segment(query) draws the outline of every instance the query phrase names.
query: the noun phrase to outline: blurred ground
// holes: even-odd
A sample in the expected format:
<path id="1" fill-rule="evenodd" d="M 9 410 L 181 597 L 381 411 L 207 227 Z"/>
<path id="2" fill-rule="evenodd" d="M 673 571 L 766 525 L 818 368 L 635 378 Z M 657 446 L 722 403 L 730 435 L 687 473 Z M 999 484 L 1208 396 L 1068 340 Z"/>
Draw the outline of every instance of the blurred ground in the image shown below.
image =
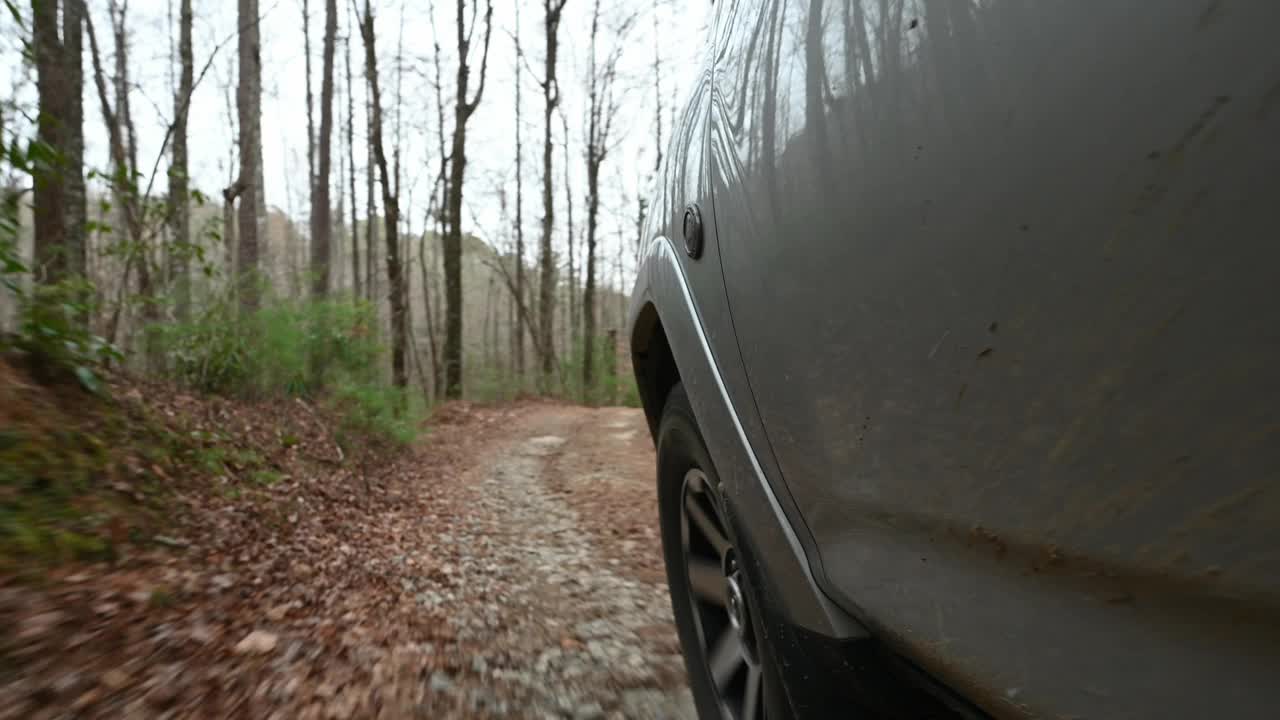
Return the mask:
<path id="1" fill-rule="evenodd" d="M 222 427 L 246 443 L 276 447 L 259 462 L 271 465 L 271 481 L 240 492 L 210 492 L 206 483 L 182 482 L 182 467 L 151 466 L 174 486 L 171 528 L 145 542 L 123 543 L 110 562 L 63 564 L 38 575 L 0 575 L 0 717 L 370 717 L 693 718 L 663 576 L 653 486 L 653 452 L 641 411 L 531 402 L 503 408 L 448 407 L 435 417 L 429 436 L 409 450 L 344 458 L 308 407 L 247 408 L 143 390 L 129 390 L 179 427 Z"/>

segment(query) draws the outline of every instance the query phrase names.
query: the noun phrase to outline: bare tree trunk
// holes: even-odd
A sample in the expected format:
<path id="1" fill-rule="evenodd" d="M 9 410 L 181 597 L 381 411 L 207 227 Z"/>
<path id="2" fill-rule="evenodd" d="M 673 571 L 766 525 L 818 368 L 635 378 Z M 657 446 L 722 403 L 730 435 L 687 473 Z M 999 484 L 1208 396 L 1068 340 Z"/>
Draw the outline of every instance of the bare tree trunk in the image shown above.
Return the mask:
<path id="1" fill-rule="evenodd" d="M 623 20 L 617 29 L 614 45 L 609 54 L 602 59 L 599 54 L 600 16 L 600 0 L 595 0 L 592 13 L 589 53 L 588 86 L 588 114 L 586 148 L 586 165 L 588 188 L 587 206 L 586 275 L 583 297 L 583 393 L 588 402 L 594 399 L 595 372 L 596 314 L 596 253 L 599 225 L 599 192 L 600 170 L 609 153 L 613 122 L 619 111 L 619 104 L 614 88 L 625 35 L 634 20 L 634 15 Z"/>
<path id="2" fill-rule="evenodd" d="M 68 276 L 89 280 L 88 264 L 86 188 L 83 169 L 85 144 L 83 135 L 84 113 L 82 90 L 83 86 L 83 29 L 88 10 L 84 0 L 66 0 L 62 18 L 64 57 L 62 65 L 65 84 L 69 91 L 65 104 L 65 144 L 62 149 L 66 162 L 64 237 L 66 252 L 66 267 Z M 90 320 L 87 316 L 80 319 L 87 324 Z"/>
<path id="3" fill-rule="evenodd" d="M 495 286 L 497 281 L 491 269 L 489 280 L 489 295 L 494 301 L 491 345 L 493 349 L 493 362 L 496 374 L 503 380 L 507 379 L 506 365 L 502 358 L 501 339 L 501 313 L 503 305 L 500 296 L 494 297 L 497 290 Z"/>
<path id="4" fill-rule="evenodd" d="M 363 295 L 362 286 L 358 224 L 358 199 L 356 181 L 354 146 L 354 87 L 351 66 L 351 41 L 352 23 L 350 11 L 348 13 L 348 26 L 345 44 L 345 58 L 347 105 L 347 158 L 349 189 L 351 204 L 350 214 L 351 232 L 350 248 L 353 295 L 358 298 Z"/>
<path id="5" fill-rule="evenodd" d="M 449 398 L 460 398 L 462 391 L 462 361 L 463 325 L 461 261 L 462 257 L 462 205 L 466 163 L 466 125 L 482 99 L 487 71 L 487 63 L 492 25 L 492 1 L 487 0 L 484 17 L 485 27 L 480 71 L 474 98 L 468 99 L 468 87 L 471 69 L 468 60 L 472 32 L 476 21 L 475 0 L 472 3 L 472 27 L 468 29 L 465 22 L 466 0 L 457 0 L 456 39 L 459 60 L 456 79 L 456 89 L 448 198 L 449 231 L 444 240 L 444 259 L 446 294 L 445 395 Z"/>
<path id="6" fill-rule="evenodd" d="M 83 82 L 83 31 L 87 8 L 84 0 L 66 0 L 62 19 L 64 56 L 61 72 L 65 73 L 64 82 L 68 90 L 64 111 L 65 144 L 61 149 L 65 158 L 64 242 L 66 259 L 66 272 L 69 277 L 88 279 L 88 266 L 86 189 L 83 169 L 84 163 L 84 111 L 82 94 Z M 84 317 L 82 321 L 87 323 L 90 318 Z"/>
<path id="7" fill-rule="evenodd" d="M 521 324 L 516 314 L 514 297 L 509 293 L 507 300 L 507 313 L 509 333 L 508 342 L 508 369 L 510 374 L 516 378 L 516 392 L 521 391 L 521 376 L 517 374 L 516 338 L 521 331 Z"/>
<path id="8" fill-rule="evenodd" d="M 371 95 L 372 121 L 370 125 L 371 144 L 380 179 L 384 209 L 384 223 L 392 333 L 392 364 L 393 384 L 399 388 L 407 388 L 407 315 L 405 285 L 401 263 L 398 234 L 399 212 L 399 200 L 395 193 L 388 170 L 382 135 L 382 113 L 377 66 L 376 39 L 370 0 L 366 0 L 361 29 L 365 47 L 366 73 Z"/>
<path id="9" fill-rule="evenodd" d="M 439 160 L 438 181 L 433 191 L 431 209 L 424 232 L 434 224 L 433 237 L 430 246 L 430 261 L 423 266 L 425 307 L 430 316 L 428 325 L 431 336 L 433 381 L 434 396 L 438 399 L 445 396 L 445 377 L 444 364 L 437 353 L 438 346 L 442 344 L 436 332 L 446 324 L 441 312 L 443 305 L 439 291 L 440 282 L 425 284 L 430 275 L 428 266 L 433 270 L 439 267 L 436 246 L 442 242 L 448 231 L 448 188 L 450 180 L 449 166 L 450 158 L 446 150 L 444 103 L 441 57 L 441 49 L 435 22 L 434 3 L 429 6 L 432 34 L 437 150 Z"/>
<path id="10" fill-rule="evenodd" d="M 348 280 L 349 267 L 346 265 L 349 241 L 346 219 L 346 201 L 347 155 L 344 151 L 344 142 L 345 134 L 343 130 L 341 112 L 343 101 L 340 89 L 335 85 L 335 100 L 338 107 L 334 120 L 337 136 L 337 165 L 333 190 L 335 195 L 333 213 L 333 231 L 331 253 L 332 281 L 332 290 L 343 292 L 350 287 Z"/>
<path id="11" fill-rule="evenodd" d="M 435 245 L 444 243 L 449 233 L 450 164 L 451 158 L 446 145 L 444 98 L 441 57 L 442 53 L 435 21 L 435 10 L 433 2 L 430 7 L 433 53 L 437 151 L 440 164 L 439 169 L 438 200 L 435 204 L 435 241 L 432 245 L 432 268 L 437 268 Z M 447 397 L 447 370 L 449 349 L 447 337 L 443 342 L 445 359 L 437 363 L 433 354 L 433 379 L 436 397 Z M 433 305 L 437 313 L 448 306 L 448 301 L 440 302 L 438 281 L 427 291 L 435 295 Z M 432 326 L 447 328 L 447 309 L 441 323 L 433 320 Z M 447 274 L 447 268 L 442 275 Z"/>
<path id="12" fill-rule="evenodd" d="M 627 295 L 623 290 L 626 284 L 624 276 L 626 236 L 623 226 L 619 223 L 618 232 L 618 243 L 616 257 L 616 263 L 618 283 L 615 290 L 617 301 L 618 311 L 617 322 L 614 327 L 621 328 L 626 325 Z"/>
<path id="13" fill-rule="evenodd" d="M 822 90 L 826 82 L 826 73 L 823 40 L 825 30 L 824 11 L 824 0 L 810 0 L 806 24 L 805 53 L 805 120 L 812 161 L 819 170 L 821 181 L 819 191 L 826 201 L 824 205 L 830 207 L 834 200 L 834 171 L 827 141 L 828 130 Z"/>
<path id="14" fill-rule="evenodd" d="M 311 212 L 311 272 L 313 276 L 313 294 L 318 297 L 326 296 L 330 290 L 331 240 L 332 226 L 330 206 L 330 179 L 333 115 L 334 61 L 337 21 L 336 0 L 326 0 L 326 12 L 322 63 L 320 132 L 318 140 L 318 166 L 312 187 Z"/>
<path id="15" fill-rule="evenodd" d="M 604 373 L 606 377 L 617 380 L 617 329 L 608 329 L 605 334 L 604 355 Z M 609 384 L 610 392 L 602 400 L 604 404 L 613 405 L 616 401 L 616 393 L 617 385 L 616 381 Z"/>
<path id="16" fill-rule="evenodd" d="M 432 243 L 428 246 L 431 250 L 428 265 L 437 278 L 430 287 L 434 332 L 434 346 L 443 349 L 443 332 L 445 323 L 443 294 L 441 290 L 443 275 L 440 247 L 447 228 L 444 211 L 437 211 L 437 228 Z M 436 373 L 433 377 L 436 397 L 443 398 L 445 394 L 445 378 L 443 357 L 441 357 L 435 369 Z M 442 206 L 445 200 L 442 194 L 439 200 Z"/>
<path id="17" fill-rule="evenodd" d="M 278 257 L 273 254 L 269 234 L 262 233 L 264 256 L 260 259 L 263 270 L 261 274 L 265 283 L 274 283 L 275 274 L 283 264 L 285 286 L 291 299 L 297 299 L 302 296 L 301 263 L 297 250 L 291 219 L 295 215 L 293 187 L 294 167 L 296 160 L 296 152 L 289 151 L 285 154 L 282 178 L 285 201 L 285 220 L 281 229 L 282 253 Z M 287 133 L 282 126 L 279 141 L 282 147 L 286 145 Z"/>
<path id="18" fill-rule="evenodd" d="M 236 200 L 242 192 L 242 187 L 236 182 L 222 190 L 224 202 L 223 209 L 223 230 L 226 253 L 226 264 L 229 269 L 235 267 L 238 244 L 236 234 Z"/>
<path id="19" fill-rule="evenodd" d="M 393 160 L 394 171 L 393 172 L 395 195 L 401 198 L 402 176 L 401 169 L 403 86 L 405 7 L 403 1 L 400 5 L 400 13 L 398 29 L 397 50 L 395 57 L 395 110 Z M 402 256 L 408 260 L 407 243 L 402 248 Z M 410 276 L 406 275 L 406 284 Z"/>
<path id="20" fill-rule="evenodd" d="M 168 209 L 170 225 L 169 271 L 175 292 L 175 317 L 181 321 L 190 317 L 191 293 L 190 260 L 191 256 L 187 116 L 190 98 L 193 91 L 193 67 L 192 34 L 193 14 L 191 0 L 181 0 L 179 15 L 179 40 L 178 49 L 180 68 L 178 86 L 175 93 L 171 167 L 169 173 Z"/>
<path id="21" fill-rule="evenodd" d="M 761 118 L 761 158 L 777 158 L 775 149 L 777 140 L 777 73 L 770 71 L 763 72 L 765 82 Z M 778 21 L 780 7 L 784 13 L 787 8 L 782 2 L 776 2 L 771 5 L 766 42 L 766 58 L 763 64 L 766 68 L 776 67 L 781 43 L 777 40 L 783 23 Z M 762 161 L 761 166 L 766 192 L 767 201 L 772 206 L 770 210 L 777 216 L 777 163 L 773 161 Z"/>
<path id="22" fill-rule="evenodd" d="M 423 363 L 420 350 L 417 343 L 416 331 L 411 329 L 409 336 L 414 362 L 417 372 L 418 378 L 423 394 L 425 402 L 430 404 L 431 400 L 430 395 L 430 385 L 423 368 Z M 409 266 L 413 263 L 411 257 L 406 259 Z"/>
<path id="23" fill-rule="evenodd" d="M 83 0 L 64 0 L 61 16 L 62 36 L 59 40 L 59 3 L 55 0 L 32 0 L 32 50 L 36 60 L 38 104 L 37 136 L 40 142 L 54 151 L 60 160 L 56 165 L 37 168 L 34 174 L 33 214 L 36 278 L 41 281 L 53 284 L 69 278 L 86 277 L 86 215 L 83 171 L 82 38 L 82 22 L 85 15 Z"/>
<path id="24" fill-rule="evenodd" d="M 489 370 L 493 368 L 492 354 L 489 341 L 491 330 L 491 318 L 493 307 L 492 289 L 493 281 L 492 273 L 489 279 L 489 289 L 485 297 L 485 302 L 482 326 L 481 345 L 482 350 L 481 355 L 485 370 Z"/>
<path id="25" fill-rule="evenodd" d="M 573 217 L 573 195 L 570 168 L 570 154 L 569 150 L 570 138 L 566 115 L 561 108 L 560 117 L 564 139 L 563 149 L 567 236 L 568 246 L 568 319 L 566 325 L 566 354 L 572 352 L 576 341 L 578 328 L 577 275 L 575 271 L 575 239 Z"/>
<path id="26" fill-rule="evenodd" d="M 402 146 L 403 74 L 404 31 L 405 25 L 405 4 L 401 3 L 399 9 L 397 48 L 395 58 L 394 122 L 393 138 L 394 144 L 392 149 L 393 167 L 391 175 L 397 207 L 396 221 L 392 234 L 399 249 L 397 253 L 400 279 L 399 289 L 402 317 L 400 321 L 405 333 L 406 353 L 416 346 L 412 310 L 412 275 L 410 271 L 412 256 L 407 230 L 408 223 L 405 222 L 405 232 L 401 232 L 400 224 L 404 219 L 404 213 L 400 212 L 402 193 L 401 151 Z M 412 208 L 412 194 L 410 193 L 408 206 Z"/>
<path id="27" fill-rule="evenodd" d="M 588 132 L 586 154 L 588 192 L 587 203 L 586 274 L 583 297 L 584 326 L 583 389 L 584 400 L 594 401 L 594 352 L 596 325 L 595 320 L 596 270 L 595 255 L 597 239 L 599 200 L 599 171 L 603 158 L 597 158 L 601 100 L 599 90 L 597 66 L 597 45 L 600 3 L 596 0 L 593 7 L 590 41 L 588 104 Z"/>
<path id="28" fill-rule="evenodd" d="M 233 103 L 231 97 L 230 79 L 234 71 L 234 61 L 228 60 L 228 84 L 223 88 L 226 125 L 234 129 L 235 133 L 228 147 L 228 159 L 227 170 L 229 174 L 228 185 L 222 190 L 223 204 L 222 230 L 225 256 L 224 271 L 231 280 L 230 288 L 233 293 L 235 289 L 234 274 L 237 263 L 238 242 L 236 232 L 236 201 L 243 188 L 238 179 L 239 171 L 237 157 L 238 137 L 237 114 L 233 109 Z"/>
<path id="29" fill-rule="evenodd" d="M 555 294 L 554 259 L 552 251 L 552 236 L 554 225 L 552 116 L 560 100 L 556 72 L 558 45 L 558 31 L 563 9 L 568 0 L 544 0 L 545 74 L 541 84 L 544 98 L 543 187 L 543 212 L 540 254 L 539 325 L 540 345 L 542 350 L 540 383 L 544 392 L 550 389 L 555 360 L 553 338 Z"/>
<path id="30" fill-rule="evenodd" d="M 645 241 L 645 230 L 648 208 L 648 202 L 643 189 L 637 195 L 637 214 L 635 258 L 638 265 L 642 255 Z"/>
<path id="31" fill-rule="evenodd" d="M 119 205 L 123 208 L 132 206 L 132 217 L 127 220 L 130 245 L 128 252 L 138 267 L 139 293 L 142 303 L 143 322 L 148 326 L 159 321 L 159 312 L 156 303 L 154 278 L 150 244 L 144 236 L 143 208 L 139 189 L 136 183 L 138 173 L 136 132 L 132 114 L 127 25 L 127 2 L 122 4 L 111 0 L 109 7 L 111 13 L 115 59 L 115 90 L 116 96 L 115 121 L 120 127 L 124 140 L 124 154 L 116 164 L 116 171 L 124 174 L 123 181 L 117 188 Z M 148 337 L 146 343 L 148 364 L 153 367 L 158 360 L 155 344 Z"/>
<path id="32" fill-rule="evenodd" d="M 439 174 L 439 201 L 436 206 L 437 239 L 441 241 L 447 235 L 449 226 L 448 215 L 449 184 L 451 180 L 450 167 L 450 157 L 447 146 L 441 57 L 442 53 L 438 38 L 437 28 L 433 20 L 432 25 L 434 83 L 436 116 L 436 136 L 438 155 L 440 163 Z M 443 379 L 438 389 L 443 395 Z M 432 18 L 434 19 L 434 3 L 431 7 Z"/>
<path id="33" fill-rule="evenodd" d="M 132 244 L 125 204 L 129 185 L 132 177 L 131 171 L 123 161 L 117 163 L 108 146 L 110 171 L 125 174 L 122 180 L 125 186 L 123 190 L 114 180 L 109 186 L 112 194 L 112 216 L 113 242 L 117 253 L 123 253 L 127 270 L 122 276 L 123 281 L 132 276 L 134 265 L 137 261 L 136 249 Z M 118 122 L 118 115 L 123 109 L 127 93 L 126 63 L 117 51 L 114 58 L 114 75 L 108 76 L 112 84 L 113 100 L 116 115 L 112 122 Z M 122 282 L 112 326 L 113 336 L 117 322 L 115 318 L 127 313 L 121 310 L 132 291 L 127 282 Z M 113 46 L 117 45 L 115 32 L 117 24 L 116 14 L 120 8 L 118 0 L 108 0 L 109 24 Z M 128 156 L 129 140 L 126 136 L 123 141 L 124 152 L 121 156 Z"/>
<path id="34" fill-rule="evenodd" d="M 636 248 L 635 259 L 639 265 L 644 240 L 644 236 L 648 205 L 645 195 L 641 191 L 637 193 L 637 209 L 635 231 Z M 628 288 L 621 288 L 625 292 Z"/>
<path id="35" fill-rule="evenodd" d="M 520 41 L 519 12 L 520 3 L 516 3 L 514 40 L 516 53 L 515 88 L 515 108 L 516 196 L 515 225 L 516 246 L 515 253 L 515 294 L 518 301 L 524 304 L 525 281 L 523 222 L 523 176 L 522 119 L 521 64 L 523 60 Z M 526 325 L 522 314 L 519 321 L 514 323 L 513 328 L 515 365 L 517 376 L 522 387 L 525 376 L 525 341 Z"/>
<path id="36" fill-rule="evenodd" d="M 314 201 L 316 181 L 316 137 L 314 119 L 314 98 L 312 84 L 312 63 L 309 0 L 302 0 L 301 4 L 302 14 L 304 50 L 305 94 L 307 131 L 307 154 L 309 203 Z"/>
<path id="37" fill-rule="evenodd" d="M 381 312 L 377 250 L 377 197 L 375 193 L 376 171 L 372 142 L 372 126 L 373 120 L 372 91 L 366 66 L 365 85 L 366 135 L 365 139 L 366 157 L 366 210 L 365 287 L 367 298 L 371 304 L 375 318 L 381 318 Z M 363 24 L 361 30 L 363 39 Z"/>
<path id="38" fill-rule="evenodd" d="M 599 206 L 598 187 L 598 165 L 589 160 L 588 167 L 587 230 L 585 270 L 585 280 L 583 294 L 583 392 L 586 399 L 590 400 L 593 396 L 594 380 L 594 352 L 596 328 L 595 298 L 596 294 L 596 235 L 598 227 L 598 210 Z"/>
<path id="39" fill-rule="evenodd" d="M 238 0 L 239 38 L 238 42 L 239 84 L 237 91 L 240 172 L 238 183 L 241 187 L 238 220 L 238 250 L 236 272 L 239 284 L 239 301 L 242 314 L 248 314 L 257 309 L 260 303 L 259 280 L 258 276 L 260 248 L 259 227 L 259 200 L 262 196 L 261 145 L 261 67 L 258 16 L 258 0 Z"/>
<path id="40" fill-rule="evenodd" d="M 424 221 L 424 230 L 419 243 L 419 261 L 423 291 L 424 315 L 427 327 L 428 343 L 432 368 L 432 397 L 439 397 L 442 383 L 442 370 L 439 359 L 436 341 L 435 325 L 430 287 L 428 267 L 426 259 L 426 240 L 430 223 L 430 211 Z"/>
<path id="41" fill-rule="evenodd" d="M 663 71 L 661 66 L 660 25 L 658 15 L 659 0 L 654 0 L 652 17 L 653 23 L 653 32 L 654 54 L 653 70 L 655 97 L 655 160 L 653 173 L 655 179 L 660 178 L 664 150 L 662 117 L 663 111 L 663 98 L 661 80 Z"/>
<path id="42" fill-rule="evenodd" d="M 32 47 L 36 62 L 38 103 L 37 138 L 40 143 L 65 158 L 66 137 L 75 130 L 66 125 L 65 109 L 72 91 L 68 86 L 64 69 L 67 58 L 59 34 L 59 9 L 57 0 L 32 0 Z M 34 255 L 37 280 L 53 283 L 63 280 L 69 273 L 70 258 L 67 239 L 66 180 L 61 168 L 37 166 L 33 175 L 33 203 Z"/>
<path id="43" fill-rule="evenodd" d="M 366 128 L 369 136 L 366 140 L 367 155 L 366 160 L 366 254 L 366 288 L 367 299 L 372 303 L 376 316 L 379 308 L 378 301 L 376 262 L 377 222 L 377 201 L 375 193 L 375 163 L 372 142 L 372 123 L 373 119 L 371 87 L 366 69 Z"/>
<path id="44" fill-rule="evenodd" d="M 448 218 L 449 156 L 445 150 L 443 98 L 440 65 L 440 48 L 438 42 L 434 42 L 435 54 L 435 61 L 438 153 L 440 160 L 438 197 L 434 202 L 434 214 L 435 226 L 431 249 L 430 267 L 437 270 L 440 266 L 437 248 L 442 242 L 448 231 Z M 441 313 L 443 306 L 440 294 L 440 284 L 438 280 L 425 290 L 432 296 L 431 304 L 435 314 L 432 325 L 435 330 L 441 329 L 446 323 Z M 433 379 L 436 398 L 445 397 L 445 363 L 437 360 L 433 353 Z M 433 348 L 444 343 L 437 343 L 438 337 L 433 335 Z"/>

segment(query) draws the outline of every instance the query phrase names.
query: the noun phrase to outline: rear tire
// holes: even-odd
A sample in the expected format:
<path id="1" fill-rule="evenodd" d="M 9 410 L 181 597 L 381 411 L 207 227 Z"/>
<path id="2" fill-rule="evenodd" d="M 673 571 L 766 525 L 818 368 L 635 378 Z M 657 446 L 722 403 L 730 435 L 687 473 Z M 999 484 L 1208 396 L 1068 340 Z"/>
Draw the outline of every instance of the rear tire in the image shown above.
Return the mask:
<path id="1" fill-rule="evenodd" d="M 675 620 L 684 655 L 690 686 L 700 717 L 704 720 L 765 720 L 766 698 L 770 699 L 768 720 L 778 720 L 783 714 L 774 689 L 777 677 L 765 644 L 757 636 L 756 603 L 738 553 L 735 535 L 728 521 L 719 478 L 703 440 L 682 384 L 675 384 L 666 400 L 658 431 L 658 496 L 663 549 Z"/>

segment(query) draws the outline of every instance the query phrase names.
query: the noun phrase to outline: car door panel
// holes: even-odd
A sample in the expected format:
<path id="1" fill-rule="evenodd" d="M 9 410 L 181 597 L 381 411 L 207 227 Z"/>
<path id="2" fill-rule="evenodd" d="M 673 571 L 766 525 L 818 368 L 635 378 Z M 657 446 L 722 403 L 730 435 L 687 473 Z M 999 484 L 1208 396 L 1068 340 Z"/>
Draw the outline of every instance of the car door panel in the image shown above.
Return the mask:
<path id="1" fill-rule="evenodd" d="M 708 53 L 699 72 L 688 102 L 676 122 L 668 156 L 664 160 L 664 191 L 652 210 L 647 236 L 668 242 L 672 249 L 671 257 L 677 262 L 690 291 L 693 315 L 705 335 L 716 368 L 727 376 L 726 390 L 735 406 L 752 402 L 738 350 L 724 285 L 710 183 L 710 164 L 707 159 L 706 146 L 711 99 L 711 58 Z M 700 256 L 695 259 L 686 252 L 683 225 L 684 211 L 690 205 L 700 207 L 704 245 Z"/>
<path id="2" fill-rule="evenodd" d="M 708 52 L 688 102 L 675 125 L 673 138 L 643 232 L 649 241 L 642 266 L 649 275 L 638 283 L 645 293 L 632 299 L 632 316 L 654 313 L 652 317 L 632 322 L 643 326 L 646 339 L 653 334 L 650 322 L 661 324 L 709 451 L 723 480 L 730 513 L 739 527 L 752 527 L 752 538 L 740 537 L 753 579 L 767 589 L 762 595 L 778 619 L 827 636 L 845 638 L 862 635 L 865 631 L 825 597 L 811 590 L 814 584 L 801 537 L 793 531 L 785 513 L 796 513 L 788 498 L 776 495 L 763 468 L 775 466 L 757 416 L 734 334 L 722 272 L 706 148 L 713 58 Z M 684 210 L 690 204 L 701 207 L 705 245 L 697 259 L 686 253 L 682 229 Z M 633 348 L 643 356 L 646 348 Z"/>
<path id="3" fill-rule="evenodd" d="M 781 478 L 815 544 L 810 558 L 827 591 L 915 659 L 998 714 L 1158 717 L 1209 717 L 1222 697 L 1236 699 L 1234 717 L 1263 717 L 1267 668 L 1280 667 L 1280 489 L 1279 338 L 1273 274 L 1280 257 L 1280 216 L 1266 197 L 1280 162 L 1280 53 L 1266 31 L 1280 19 L 1273 3 L 836 0 L 737 0 L 720 9 L 732 16 L 717 53 L 711 134 L 712 187 L 726 291 L 747 380 Z"/>

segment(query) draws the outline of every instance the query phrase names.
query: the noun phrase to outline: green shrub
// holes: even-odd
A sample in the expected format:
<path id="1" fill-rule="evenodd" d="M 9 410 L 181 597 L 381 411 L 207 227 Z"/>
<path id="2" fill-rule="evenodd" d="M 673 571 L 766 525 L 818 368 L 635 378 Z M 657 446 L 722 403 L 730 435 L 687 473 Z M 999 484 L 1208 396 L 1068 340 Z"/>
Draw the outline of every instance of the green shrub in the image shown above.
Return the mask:
<path id="1" fill-rule="evenodd" d="M 159 339 L 169 353 L 172 371 L 179 380 L 198 390 L 231 394 L 243 386 L 250 373 L 251 356 L 248 345 L 249 335 L 236 320 L 236 308 L 229 297 L 211 299 L 209 306 L 193 321 L 157 329 Z"/>
<path id="2" fill-rule="evenodd" d="M 195 320 L 161 329 L 177 378 L 189 386 L 207 392 L 253 398 L 277 395 L 315 395 L 338 379 L 356 377 L 372 380 L 386 355 L 376 331 L 375 313 L 371 305 L 361 300 L 332 300 L 317 302 L 284 301 L 261 309 L 242 319 L 238 305 L 228 296 L 213 301 Z"/>
<path id="3" fill-rule="evenodd" d="M 195 320 L 162 329 L 162 336 L 172 358 L 172 369 L 180 381 L 200 391 L 256 399 L 284 396 L 303 396 L 324 399 L 341 414 L 343 434 L 375 434 L 400 443 L 413 439 L 422 413 L 416 412 L 409 394 L 388 384 L 383 369 L 387 363 L 387 351 L 377 330 L 378 324 L 373 306 L 364 300 L 344 298 L 321 301 L 283 301 L 264 307 L 242 320 L 237 304 L 227 297 L 213 303 Z"/>
<path id="4" fill-rule="evenodd" d="M 338 439 L 341 445 L 348 446 L 353 435 L 370 435 L 387 439 L 400 444 L 407 444 L 415 438 L 424 415 L 421 403 L 402 390 L 389 385 L 345 379 L 337 382 L 330 392 L 329 402 L 338 412 L 342 419 Z"/>

